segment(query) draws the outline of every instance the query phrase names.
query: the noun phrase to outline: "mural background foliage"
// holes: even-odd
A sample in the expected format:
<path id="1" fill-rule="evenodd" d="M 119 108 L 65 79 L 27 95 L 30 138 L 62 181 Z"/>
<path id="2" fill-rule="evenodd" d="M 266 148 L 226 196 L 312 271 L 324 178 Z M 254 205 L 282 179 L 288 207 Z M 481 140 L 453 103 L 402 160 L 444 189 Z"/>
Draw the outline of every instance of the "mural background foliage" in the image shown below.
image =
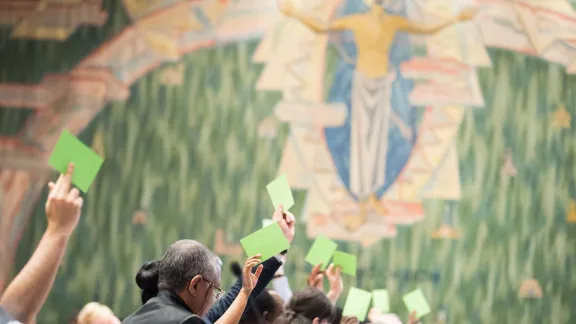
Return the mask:
<path id="1" fill-rule="evenodd" d="M 349 138 L 359 48 L 350 31 L 315 34 L 296 20 L 280 14 L 275 0 L 198 1 L 96 1 L 0 0 L 0 292 L 31 255 L 45 227 L 44 186 L 55 175 L 45 163 L 62 129 L 69 129 L 106 158 L 101 172 L 87 196 L 83 218 L 38 323 L 64 323 L 87 302 L 96 300 L 109 305 L 121 316 L 126 316 L 140 304 L 134 274 L 143 262 L 158 257 L 174 239 L 193 238 L 205 243 L 222 256 L 225 264 L 244 257 L 238 239 L 258 228 L 272 212 L 264 186 L 278 174 L 286 174 L 295 190 L 299 232 L 286 265 L 294 289 L 302 287 L 310 267 L 302 261 L 313 238 L 324 234 L 340 241 L 345 250 L 359 255 L 359 278 L 347 278 L 346 286 L 390 289 L 393 311 L 405 315 L 400 296 L 414 287 L 422 287 L 434 309 L 427 323 L 576 323 L 576 192 L 574 172 L 576 149 L 572 117 L 576 110 L 576 41 L 576 15 L 568 1 L 468 1 L 386 1 L 386 13 L 405 18 L 419 28 L 398 32 L 387 53 L 395 78 L 383 88 L 389 95 L 379 98 L 390 110 L 384 186 L 369 197 L 355 196 L 350 184 L 350 159 L 354 159 Z M 363 1 L 293 1 L 295 9 L 323 21 L 371 12 Z M 425 32 L 428 27 L 452 17 L 470 5 L 480 8 L 472 21 L 456 22 L 436 33 Z M 232 276 L 224 270 L 223 287 L 230 285 Z"/>

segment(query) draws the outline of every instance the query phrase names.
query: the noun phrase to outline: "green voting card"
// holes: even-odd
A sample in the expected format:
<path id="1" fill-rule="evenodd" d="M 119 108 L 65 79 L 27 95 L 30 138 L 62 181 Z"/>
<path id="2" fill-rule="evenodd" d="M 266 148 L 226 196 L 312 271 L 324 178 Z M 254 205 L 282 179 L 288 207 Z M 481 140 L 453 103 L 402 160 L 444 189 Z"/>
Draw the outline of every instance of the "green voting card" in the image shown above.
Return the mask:
<path id="1" fill-rule="evenodd" d="M 389 294 L 387 290 L 375 290 L 372 292 L 373 302 L 374 307 L 378 308 L 382 313 L 387 313 L 390 311 L 389 298 Z"/>
<path id="2" fill-rule="evenodd" d="M 68 131 L 64 130 L 62 133 L 48 161 L 49 165 L 61 173 L 66 173 L 68 166 L 70 162 L 74 163 L 74 170 L 72 178 L 72 183 L 79 188 L 85 194 L 93 182 L 103 162 L 103 158 L 93 151 Z"/>
<path id="3" fill-rule="evenodd" d="M 403 296 L 403 300 L 406 306 L 410 313 L 416 311 L 417 319 L 430 313 L 431 309 L 421 289 L 417 289 Z"/>
<path id="4" fill-rule="evenodd" d="M 326 269 L 329 261 L 337 247 L 337 243 L 324 236 L 321 236 L 316 239 L 306 256 L 305 261 L 314 266 L 322 263 L 322 270 Z"/>
<path id="5" fill-rule="evenodd" d="M 342 316 L 352 316 L 357 318 L 359 322 L 364 321 L 368 312 L 372 295 L 370 292 L 366 291 L 353 287 L 351 287 L 349 291 L 343 311 Z"/>
<path id="6" fill-rule="evenodd" d="M 340 266 L 342 273 L 348 274 L 355 277 L 356 276 L 357 260 L 356 256 L 346 253 L 339 251 L 335 251 L 333 254 L 333 259 L 332 263 L 336 266 Z"/>
<path id="7" fill-rule="evenodd" d="M 263 219 L 263 223 L 262 227 L 266 227 L 270 225 L 275 222 L 274 220 L 270 219 Z"/>
<path id="8" fill-rule="evenodd" d="M 283 206 L 284 210 L 288 210 L 294 205 L 294 201 L 292 193 L 285 175 L 283 175 L 278 178 L 272 182 L 267 185 L 267 189 L 275 209 L 279 204 Z"/>
<path id="9" fill-rule="evenodd" d="M 261 255 L 261 260 L 264 261 L 276 255 L 290 247 L 288 240 L 285 237 L 278 223 L 275 222 L 270 225 L 259 230 L 240 240 L 240 242 L 246 253 L 250 257 L 259 254 Z"/>

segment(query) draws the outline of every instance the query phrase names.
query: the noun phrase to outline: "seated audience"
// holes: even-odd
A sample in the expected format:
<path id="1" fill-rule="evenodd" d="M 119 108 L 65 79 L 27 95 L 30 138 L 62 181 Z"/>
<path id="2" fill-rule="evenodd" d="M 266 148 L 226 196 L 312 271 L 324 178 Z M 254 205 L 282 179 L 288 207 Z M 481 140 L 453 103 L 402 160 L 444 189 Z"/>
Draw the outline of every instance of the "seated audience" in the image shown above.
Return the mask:
<path id="1" fill-rule="evenodd" d="M 203 245 L 193 240 L 180 240 L 171 245 L 158 263 L 157 277 L 145 277 L 137 274 L 138 284 L 143 287 L 150 286 L 156 286 L 158 290 L 157 295 L 149 300 L 134 313 L 124 320 L 123 323 L 175 324 L 182 323 L 208 323 L 207 315 L 215 300 L 219 299 L 225 294 L 220 287 L 221 260 L 207 248 Z M 259 277 L 263 269 L 263 265 L 258 266 L 254 274 L 251 270 L 261 262 L 258 255 L 247 259 L 243 269 L 243 276 L 240 290 L 234 293 L 235 298 L 231 305 L 221 306 L 226 309 L 215 323 L 238 323 L 243 312 L 249 297 L 256 285 Z M 144 285 L 141 281 L 147 281 Z"/>
<path id="2" fill-rule="evenodd" d="M 84 306 L 78 315 L 77 320 L 77 324 L 120 324 L 120 320 L 115 316 L 111 309 L 104 305 L 102 305 L 96 302 L 91 302 Z"/>
<path id="3" fill-rule="evenodd" d="M 53 285 L 57 271 L 62 261 L 70 237 L 76 228 L 79 221 L 83 200 L 79 195 L 79 191 L 75 188 L 71 188 L 71 182 L 74 166 L 70 164 L 65 175 L 61 175 L 55 183 L 49 183 L 49 194 L 45 208 L 48 224 L 45 232 L 31 258 L 20 272 L 8 286 L 0 299 L 0 324 L 7 323 L 33 323 L 36 317 L 44 303 Z"/>
<path id="4" fill-rule="evenodd" d="M 142 290 L 142 300 L 145 305 L 122 323 L 141 323 L 140 317 L 133 316 L 152 309 L 147 306 L 150 302 L 158 303 L 157 297 L 166 299 L 167 289 L 163 285 L 163 278 L 169 275 L 179 278 L 178 286 L 172 287 L 172 294 L 187 294 L 185 288 L 190 286 L 192 279 L 201 274 L 193 271 L 205 270 L 204 260 L 217 259 L 217 265 L 212 264 L 217 274 L 217 283 L 220 279 L 221 269 L 221 261 L 209 250 L 198 242 L 192 241 L 185 241 L 203 252 L 196 256 L 191 256 L 189 247 L 178 247 L 176 243 L 166 253 L 162 260 L 146 263 L 139 272 L 136 279 L 138 285 Z M 200 312 L 194 308 L 185 309 L 188 313 L 202 316 L 204 321 L 208 323 L 221 322 L 220 319 L 239 294 L 244 291 L 242 280 L 238 280 L 230 290 L 210 308 L 214 300 L 209 301 L 207 309 L 205 301 L 201 302 L 206 311 Z M 258 296 L 272 279 L 274 274 L 281 265 L 281 257 L 277 256 L 262 262 L 261 273 L 257 286 L 253 290 L 253 296 Z M 284 212 L 282 206 L 279 206 L 272 217 L 279 225 L 285 237 L 290 243 L 294 236 L 295 216 L 288 212 Z M 175 263 L 169 264 L 165 259 L 169 252 L 176 254 L 173 258 L 186 265 Z M 157 322 L 149 323 L 172 323 L 171 321 L 161 322 L 159 317 Z M 222 292 L 219 287 L 212 285 L 213 289 Z M 156 316 L 161 316 L 160 310 Z M 191 309 L 195 312 L 190 313 Z M 203 296 L 195 296 L 199 298 Z M 201 259 L 194 258 L 201 257 Z"/>
<path id="5" fill-rule="evenodd" d="M 322 291 L 312 287 L 308 287 L 303 290 L 294 294 L 286 306 L 284 311 L 275 322 L 275 324 L 307 324 L 332 323 L 335 317 L 335 309 L 331 302 Z"/>

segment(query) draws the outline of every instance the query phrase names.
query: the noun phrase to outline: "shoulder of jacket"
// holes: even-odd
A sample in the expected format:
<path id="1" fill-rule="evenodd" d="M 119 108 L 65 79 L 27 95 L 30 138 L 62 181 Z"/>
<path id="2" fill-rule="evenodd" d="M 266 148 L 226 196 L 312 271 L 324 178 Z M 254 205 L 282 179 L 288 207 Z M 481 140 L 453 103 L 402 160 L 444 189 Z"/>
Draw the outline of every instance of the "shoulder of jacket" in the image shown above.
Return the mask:
<path id="1" fill-rule="evenodd" d="M 206 323 L 202 318 L 196 315 L 193 315 L 189 316 L 180 322 L 180 324 L 202 324 Z"/>

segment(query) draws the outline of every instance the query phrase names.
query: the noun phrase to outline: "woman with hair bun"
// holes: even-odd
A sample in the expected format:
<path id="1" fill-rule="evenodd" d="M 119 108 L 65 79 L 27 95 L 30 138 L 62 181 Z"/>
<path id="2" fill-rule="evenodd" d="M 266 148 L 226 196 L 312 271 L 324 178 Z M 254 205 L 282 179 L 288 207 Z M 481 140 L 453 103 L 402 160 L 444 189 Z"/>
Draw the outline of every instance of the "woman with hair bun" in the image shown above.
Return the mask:
<path id="1" fill-rule="evenodd" d="M 207 316 L 214 302 L 222 297 L 224 293 L 220 286 L 221 260 L 202 244 L 192 240 L 182 240 L 174 243 L 165 253 L 162 259 L 145 263 L 136 276 L 136 282 L 142 290 L 142 300 L 145 304 L 121 323 L 127 324 L 204 324 L 213 322 Z M 249 297 L 256 285 L 263 269 L 263 265 L 259 265 L 254 273 L 250 270 L 261 263 L 259 255 L 248 258 L 243 268 L 240 292 L 234 292 L 235 299 L 214 322 L 219 324 L 238 323 L 243 313 Z"/>

